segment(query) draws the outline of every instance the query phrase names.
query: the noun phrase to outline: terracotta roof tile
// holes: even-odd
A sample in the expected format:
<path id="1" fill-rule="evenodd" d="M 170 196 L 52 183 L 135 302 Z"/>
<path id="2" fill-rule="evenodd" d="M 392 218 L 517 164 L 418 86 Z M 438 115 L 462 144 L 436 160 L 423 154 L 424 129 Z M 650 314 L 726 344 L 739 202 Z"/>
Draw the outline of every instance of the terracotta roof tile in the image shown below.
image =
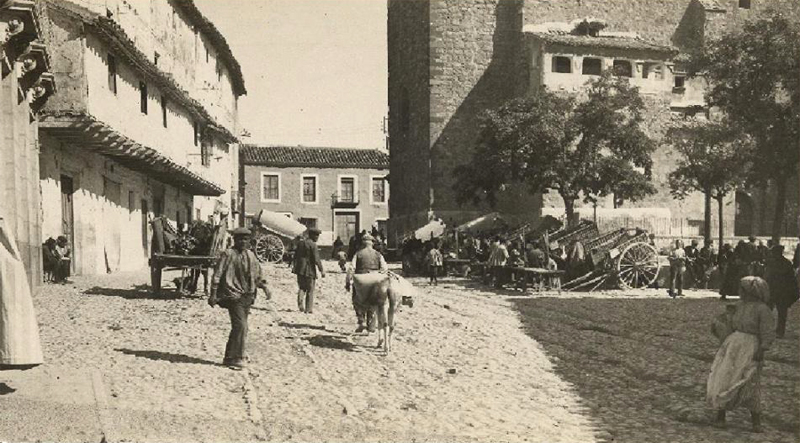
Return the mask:
<path id="1" fill-rule="evenodd" d="M 387 169 L 389 165 L 389 155 L 376 149 L 332 148 L 304 147 L 270 146 L 242 145 L 240 152 L 241 162 L 246 165 L 257 165 L 291 167 L 352 168 Z"/>

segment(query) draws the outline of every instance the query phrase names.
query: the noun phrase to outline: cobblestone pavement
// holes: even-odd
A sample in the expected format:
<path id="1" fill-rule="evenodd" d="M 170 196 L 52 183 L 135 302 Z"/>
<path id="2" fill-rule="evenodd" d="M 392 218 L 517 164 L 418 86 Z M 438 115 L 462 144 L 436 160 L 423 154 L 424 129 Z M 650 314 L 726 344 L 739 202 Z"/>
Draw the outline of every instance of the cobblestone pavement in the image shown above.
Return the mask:
<path id="1" fill-rule="evenodd" d="M 448 284 L 436 288 L 422 287 L 413 308 L 406 308 L 398 315 L 393 354 L 386 357 L 374 347 L 377 337 L 351 333 L 355 327 L 349 296 L 343 290 L 344 275 L 333 272 L 321 280 L 314 315 L 296 312 L 295 280 L 285 267 L 266 267 L 274 300 L 258 299 L 250 317 L 249 370 L 236 372 L 219 365 L 230 325 L 226 311 L 208 307 L 204 300 L 169 292 L 157 298 L 147 291 L 148 272 L 74 278 L 74 284 L 43 286 L 35 296 L 46 364 L 26 372 L 0 371 L 0 410 L 13 412 L 0 414 L 0 441 L 295 441 L 506 441 L 587 442 L 595 440 L 593 426 L 572 386 L 559 378 L 539 345 L 527 336 L 508 299 Z"/>
<path id="2" fill-rule="evenodd" d="M 572 294 L 567 298 L 543 297 L 532 299 L 517 299 L 516 306 L 523 320 L 527 333 L 541 344 L 554 362 L 558 374 L 577 387 L 583 402 L 588 406 L 599 428 L 598 437 L 604 441 L 623 442 L 800 442 L 800 410 L 797 405 L 800 394 L 800 310 L 796 306 L 791 310 L 786 338 L 777 341 L 767 355 L 762 377 L 765 430 L 763 434 L 751 434 L 749 413 L 743 409 L 729 414 L 728 429 L 720 430 L 709 425 L 713 412 L 705 408 L 705 383 L 719 342 L 710 333 L 710 320 L 724 309 L 714 293 L 690 291 L 688 298 L 671 300 L 661 291 L 641 291 L 638 297 L 622 299 L 612 292 L 589 297 Z"/>

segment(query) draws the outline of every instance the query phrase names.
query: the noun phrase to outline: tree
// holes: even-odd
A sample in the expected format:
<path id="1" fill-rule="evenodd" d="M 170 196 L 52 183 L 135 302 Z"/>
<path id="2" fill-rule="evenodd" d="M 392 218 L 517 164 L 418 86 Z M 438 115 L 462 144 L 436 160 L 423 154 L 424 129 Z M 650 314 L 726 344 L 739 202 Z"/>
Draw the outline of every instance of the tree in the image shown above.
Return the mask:
<path id="1" fill-rule="evenodd" d="M 575 223 L 575 203 L 582 196 L 587 203 L 612 193 L 624 199 L 635 200 L 656 192 L 648 178 L 655 144 L 641 128 L 644 105 L 637 88 L 630 86 L 626 78 L 608 73 L 589 83 L 581 97 L 551 92 L 544 88 L 536 94 L 512 100 L 496 110 L 488 111 L 482 118 L 479 142 L 470 162 L 457 168 L 454 188 L 460 203 L 485 200 L 494 207 L 497 193 L 509 186 L 527 185 L 532 193 L 548 189 L 556 190 L 563 199 L 569 225 Z"/>
<path id="2" fill-rule="evenodd" d="M 711 84 L 705 95 L 709 105 L 717 107 L 727 114 L 732 123 L 751 136 L 755 144 L 751 159 L 752 167 L 747 177 L 749 184 L 761 186 L 774 183 L 776 191 L 776 201 L 772 232 L 774 241 L 780 240 L 789 180 L 797 175 L 800 158 L 800 52 L 800 27 L 782 15 L 773 12 L 762 18 L 747 22 L 740 31 L 731 32 L 711 42 L 701 51 L 690 58 L 689 73 L 706 79 Z"/>
<path id="3" fill-rule="evenodd" d="M 669 176 L 670 193 L 681 200 L 693 192 L 703 192 L 705 197 L 705 211 L 704 236 L 706 241 L 710 240 L 711 198 L 718 202 L 719 246 L 723 245 L 723 199 L 742 183 L 749 167 L 748 160 L 751 155 L 752 143 L 747 136 L 742 134 L 723 122 L 716 123 L 692 121 L 671 129 L 668 138 L 682 158 L 678 160 L 677 167 Z"/>

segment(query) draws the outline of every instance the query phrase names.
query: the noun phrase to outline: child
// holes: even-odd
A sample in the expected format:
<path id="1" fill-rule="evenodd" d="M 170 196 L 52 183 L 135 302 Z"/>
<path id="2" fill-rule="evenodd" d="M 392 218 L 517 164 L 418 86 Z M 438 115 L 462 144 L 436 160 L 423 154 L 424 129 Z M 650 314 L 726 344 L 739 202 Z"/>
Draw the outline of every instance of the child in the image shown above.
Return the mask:
<path id="1" fill-rule="evenodd" d="M 45 241 L 43 249 L 43 262 L 44 282 L 54 282 L 56 279 L 56 275 L 58 270 L 59 262 L 60 261 L 56 251 L 56 240 L 51 237 Z"/>
<path id="2" fill-rule="evenodd" d="M 443 265 L 443 257 L 441 253 L 438 248 L 439 246 L 438 241 L 434 241 L 431 246 L 431 248 L 427 255 L 426 260 L 428 264 L 430 279 L 430 284 L 438 285 L 438 278 L 437 278 L 439 270 Z"/>

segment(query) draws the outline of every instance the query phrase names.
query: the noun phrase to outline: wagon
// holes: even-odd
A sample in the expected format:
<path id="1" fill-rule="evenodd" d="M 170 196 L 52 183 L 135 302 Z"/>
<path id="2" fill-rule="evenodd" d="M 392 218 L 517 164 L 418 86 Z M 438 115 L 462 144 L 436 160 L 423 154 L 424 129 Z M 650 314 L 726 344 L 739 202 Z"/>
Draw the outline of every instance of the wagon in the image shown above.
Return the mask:
<path id="1" fill-rule="evenodd" d="M 567 282 L 562 286 L 566 289 L 578 289 L 590 287 L 592 291 L 604 284 L 613 284 L 621 288 L 642 288 L 651 285 L 656 279 L 659 267 L 658 252 L 648 241 L 648 231 L 636 228 L 623 228 L 600 234 L 594 222 L 582 221 L 576 226 L 563 229 L 546 236 L 547 247 L 553 249 L 564 245 L 569 252 L 567 260 L 569 269 Z"/>
<path id="2" fill-rule="evenodd" d="M 253 218 L 252 235 L 251 239 L 252 249 L 260 262 L 278 263 L 283 259 L 288 249 L 287 245 L 298 236 L 303 234 L 308 230 L 306 226 L 285 215 L 266 210 L 262 210 Z"/>
<path id="3" fill-rule="evenodd" d="M 177 232 L 164 217 L 156 217 L 151 223 L 153 230 L 151 245 L 151 256 L 148 262 L 151 273 L 151 288 L 154 294 L 158 295 L 161 290 L 161 281 L 163 272 L 170 270 L 181 270 L 183 274 L 186 270 L 206 271 L 214 266 L 218 260 L 219 252 L 226 246 L 227 232 L 225 225 L 217 225 L 212 227 L 210 232 L 206 231 L 199 245 L 191 251 L 179 251 L 175 244 L 178 237 Z M 182 277 L 179 290 L 183 290 L 184 279 Z"/>

